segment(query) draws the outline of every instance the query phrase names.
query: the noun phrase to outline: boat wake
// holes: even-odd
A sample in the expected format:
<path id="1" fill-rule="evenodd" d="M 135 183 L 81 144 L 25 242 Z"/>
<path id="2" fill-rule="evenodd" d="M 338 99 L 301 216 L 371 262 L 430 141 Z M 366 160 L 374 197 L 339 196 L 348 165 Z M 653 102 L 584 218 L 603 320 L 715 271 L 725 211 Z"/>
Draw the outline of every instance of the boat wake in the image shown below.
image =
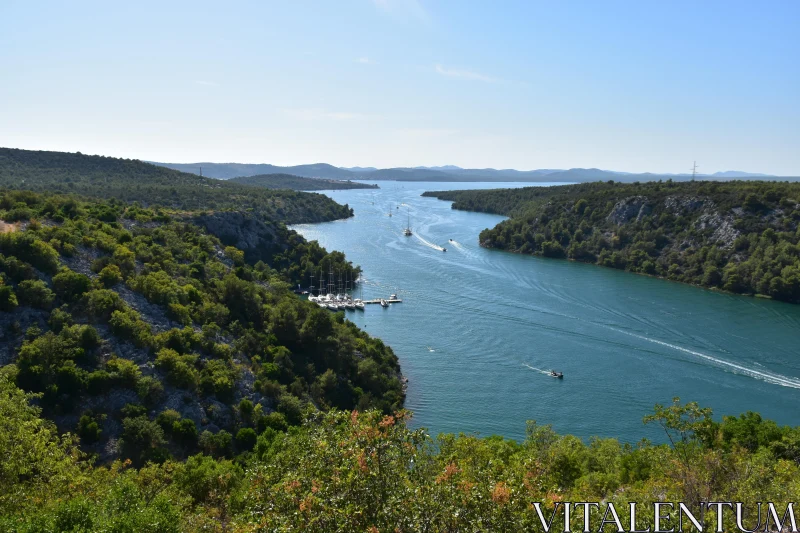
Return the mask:
<path id="1" fill-rule="evenodd" d="M 528 363 L 522 363 L 523 365 L 524 366 L 530 369 L 548 376 L 550 376 L 550 371 L 543 370 L 532 366 L 527 364 Z"/>
<path id="2" fill-rule="evenodd" d="M 417 234 L 415 234 L 415 235 L 419 241 L 420 241 L 425 245 L 431 248 L 436 250 L 441 251 L 444 249 L 443 247 L 430 242 L 423 238 Z"/>
<path id="3" fill-rule="evenodd" d="M 653 343 L 657 344 L 692 355 L 711 362 L 720 367 L 728 370 L 734 373 L 761 380 L 776 385 L 793 388 L 800 389 L 800 379 L 782 375 L 767 371 L 750 368 L 703 353 L 659 340 L 612 328 L 619 332 Z"/>

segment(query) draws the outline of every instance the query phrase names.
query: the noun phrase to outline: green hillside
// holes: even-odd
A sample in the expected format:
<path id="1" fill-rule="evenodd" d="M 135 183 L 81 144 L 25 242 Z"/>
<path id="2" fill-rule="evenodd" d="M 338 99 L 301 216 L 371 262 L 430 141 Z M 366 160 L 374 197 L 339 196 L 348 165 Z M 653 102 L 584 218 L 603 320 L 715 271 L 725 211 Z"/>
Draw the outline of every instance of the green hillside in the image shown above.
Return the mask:
<path id="1" fill-rule="evenodd" d="M 337 315 L 296 297 L 290 290 L 286 269 L 264 263 L 248 264 L 242 251 L 227 246 L 195 225 L 142 207 L 25 192 L 1 191 L 0 220 L 16 222 L 0 238 L 0 364 L 11 365 L 17 386 L 39 395 L 44 415 L 54 420 L 60 431 L 81 435 L 85 450 L 107 461 L 121 456 L 142 465 L 147 460 L 186 456 L 202 449 L 224 455 L 242 447 L 229 440 L 243 427 L 284 429 L 300 423 L 304 409 L 378 408 L 388 413 L 402 407 L 403 397 L 398 362 L 391 350 Z M 338 253 L 318 255 L 303 247 L 304 258 L 325 271 L 330 268 L 355 277 L 358 272 Z"/>
<path id="2" fill-rule="evenodd" d="M 480 233 L 480 244 L 485 247 L 557 258 L 567 258 L 737 293 L 763 295 L 790 302 L 800 301 L 800 183 L 751 181 L 673 183 L 674 181 L 627 184 L 604 182 L 564 186 L 493 190 L 428 192 L 424 195 L 454 201 L 453 208 L 507 215 L 510 219 Z"/>
<path id="3" fill-rule="evenodd" d="M 309 178 L 285 174 L 261 174 L 263 175 L 245 176 L 236 177 L 229 180 L 231 182 L 249 186 L 260 187 L 270 189 L 288 189 L 302 191 L 325 190 L 337 190 L 358 189 L 379 188 L 375 185 L 366 184 L 349 181 Z"/>
<path id="4" fill-rule="evenodd" d="M 288 224 L 328 221 L 351 216 L 350 207 L 340 205 L 324 195 L 278 190 L 258 190 L 235 183 L 202 177 L 134 160 L 58 152 L 34 151 L 0 148 L 0 187 L 29 190 L 76 194 L 104 198 L 113 198 L 127 202 L 138 202 L 145 206 L 156 205 L 173 209 L 194 210 L 250 209 L 263 217 Z"/>

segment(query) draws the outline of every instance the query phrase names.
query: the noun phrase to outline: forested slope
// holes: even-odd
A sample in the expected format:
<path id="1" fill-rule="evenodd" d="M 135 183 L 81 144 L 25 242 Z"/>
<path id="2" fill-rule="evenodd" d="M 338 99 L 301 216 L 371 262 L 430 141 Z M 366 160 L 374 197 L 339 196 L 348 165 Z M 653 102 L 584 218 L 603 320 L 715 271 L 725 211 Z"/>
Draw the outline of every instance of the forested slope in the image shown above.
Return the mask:
<path id="1" fill-rule="evenodd" d="M 194 224 L 149 209 L 112 202 L 76 200 L 72 197 L 0 190 L 0 220 L 13 223 L 0 240 L 0 362 L 19 387 L 39 395 L 44 414 L 55 421 L 60 431 L 81 435 L 85 449 L 106 460 L 124 456 L 137 463 L 187 455 L 202 450 L 217 456 L 244 450 L 265 427 L 280 429 L 300 423 L 304 409 L 377 408 L 389 413 L 403 406 L 398 360 L 390 349 L 338 316 L 296 297 L 289 289 L 289 274 L 285 265 L 247 264 L 242 251 L 226 246 Z M 358 271 L 337 252 L 330 254 L 299 241 L 290 243 L 305 265 L 357 276 Z"/>
<path id="2" fill-rule="evenodd" d="M 368 189 L 379 188 L 375 185 L 366 184 L 350 181 L 316 178 L 311 178 L 296 176 L 288 174 L 262 174 L 260 175 L 236 177 L 229 180 L 229 182 L 270 189 L 288 189 L 302 191 L 327 190 Z"/>
<path id="3" fill-rule="evenodd" d="M 202 177 L 134 160 L 58 152 L 34 151 L 0 148 L 0 187 L 38 191 L 68 193 L 140 203 L 145 206 L 158 205 L 175 209 L 196 210 L 250 209 L 262 217 L 287 224 L 328 221 L 351 216 L 353 211 L 347 206 L 340 205 L 324 195 L 283 190 L 258 189 L 235 183 Z"/>
<path id="4" fill-rule="evenodd" d="M 764 295 L 790 302 L 800 302 L 800 183 L 749 181 L 675 183 L 669 181 L 627 184 L 604 182 L 564 186 L 493 190 L 428 192 L 424 195 L 454 201 L 453 208 L 507 215 L 509 219 L 481 233 L 479 239 L 482 246 L 515 252 L 572 259 L 737 293 Z"/>

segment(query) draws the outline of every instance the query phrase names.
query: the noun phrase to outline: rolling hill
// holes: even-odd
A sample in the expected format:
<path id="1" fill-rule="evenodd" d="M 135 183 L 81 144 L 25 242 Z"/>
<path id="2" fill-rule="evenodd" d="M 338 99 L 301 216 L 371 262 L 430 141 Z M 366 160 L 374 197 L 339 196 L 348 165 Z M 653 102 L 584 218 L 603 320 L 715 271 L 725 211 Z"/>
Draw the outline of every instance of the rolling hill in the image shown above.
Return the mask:
<path id="1" fill-rule="evenodd" d="M 630 173 L 590 168 L 517 170 L 488 168 L 478 169 L 467 169 L 452 165 L 385 168 L 365 167 L 340 168 L 323 163 L 282 167 L 266 164 L 212 163 L 177 164 L 173 163 L 152 163 L 160 166 L 197 174 L 202 170 L 202 175 L 222 179 L 267 174 L 287 174 L 309 178 L 347 180 L 385 180 L 408 181 L 465 182 L 481 181 L 486 182 L 543 182 L 576 183 L 603 181 L 641 182 L 671 179 L 675 181 L 691 181 L 691 174 L 648 173 Z M 712 174 L 697 174 L 698 179 L 724 180 L 745 178 L 750 179 L 776 179 L 776 176 L 738 171 L 725 171 Z M 799 179 L 790 177 L 785 179 L 793 181 Z"/>
<path id="2" fill-rule="evenodd" d="M 349 181 L 309 178 L 296 176 L 285 174 L 264 174 L 266 175 L 243 176 L 230 179 L 229 182 L 270 189 L 288 189 L 300 191 L 333 190 L 360 189 L 368 189 L 379 188 L 375 185 L 367 184 Z"/>

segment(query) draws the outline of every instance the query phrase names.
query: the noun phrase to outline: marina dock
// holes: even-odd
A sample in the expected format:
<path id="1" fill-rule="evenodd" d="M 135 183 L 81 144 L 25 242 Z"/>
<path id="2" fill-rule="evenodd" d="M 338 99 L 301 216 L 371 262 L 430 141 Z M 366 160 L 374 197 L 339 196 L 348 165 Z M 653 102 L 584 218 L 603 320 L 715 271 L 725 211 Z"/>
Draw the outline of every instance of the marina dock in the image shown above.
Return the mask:
<path id="1" fill-rule="evenodd" d="M 378 299 L 366 300 L 363 301 L 363 303 L 368 304 L 380 304 L 381 300 L 379 297 Z M 402 299 L 397 298 L 395 299 L 383 299 L 388 303 L 402 303 Z"/>

